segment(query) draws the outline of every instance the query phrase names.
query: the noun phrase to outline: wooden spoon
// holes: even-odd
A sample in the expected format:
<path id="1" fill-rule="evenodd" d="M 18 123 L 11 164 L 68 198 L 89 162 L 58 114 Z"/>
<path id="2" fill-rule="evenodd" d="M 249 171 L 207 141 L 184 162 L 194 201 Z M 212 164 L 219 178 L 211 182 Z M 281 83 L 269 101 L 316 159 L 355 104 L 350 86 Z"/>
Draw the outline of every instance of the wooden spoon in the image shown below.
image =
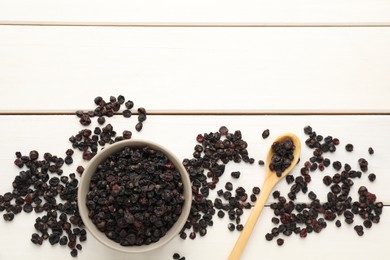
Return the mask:
<path id="1" fill-rule="evenodd" d="M 281 179 L 290 173 L 297 163 L 299 159 L 301 150 L 301 144 L 299 138 L 295 135 L 291 133 L 286 133 L 276 138 L 275 142 L 279 142 L 283 141 L 288 138 L 291 138 L 294 144 L 295 148 L 293 152 L 294 158 L 289 167 L 282 173 L 281 177 L 277 177 L 276 172 L 271 171 L 269 167 L 273 153 L 271 147 L 269 150 L 266 159 L 266 173 L 265 180 L 262 187 L 260 195 L 247 221 L 228 259 L 231 260 L 236 260 L 240 259 L 240 257 L 256 223 L 261 213 L 268 198 L 274 187 Z"/>

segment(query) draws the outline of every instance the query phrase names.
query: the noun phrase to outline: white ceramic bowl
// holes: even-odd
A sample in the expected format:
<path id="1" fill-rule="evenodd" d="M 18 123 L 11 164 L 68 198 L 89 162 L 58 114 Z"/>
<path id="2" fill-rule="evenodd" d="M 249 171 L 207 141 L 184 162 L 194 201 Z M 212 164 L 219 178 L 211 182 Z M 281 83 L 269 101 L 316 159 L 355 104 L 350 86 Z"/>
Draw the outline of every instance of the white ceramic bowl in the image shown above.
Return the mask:
<path id="1" fill-rule="evenodd" d="M 157 249 L 169 242 L 173 238 L 179 234 L 187 219 L 190 211 L 192 199 L 191 184 L 188 174 L 181 162 L 177 157 L 164 147 L 156 143 L 145 140 L 125 140 L 107 146 L 102 150 L 98 152 L 85 168 L 85 170 L 81 177 L 78 192 L 78 204 L 80 215 L 88 231 L 101 243 L 115 250 L 127 253 L 141 253 Z M 159 241 L 148 245 L 136 246 L 123 246 L 108 238 L 103 232 L 99 231 L 88 215 L 89 210 L 86 206 L 86 196 L 89 190 L 90 181 L 92 176 L 95 172 L 98 165 L 110 155 L 116 152 L 120 151 L 126 147 L 133 147 L 135 148 L 148 146 L 153 149 L 163 152 L 174 165 L 179 172 L 180 173 L 184 189 L 184 197 L 185 199 L 181 214 L 179 218 L 166 234 L 165 236 L 161 237 Z"/>

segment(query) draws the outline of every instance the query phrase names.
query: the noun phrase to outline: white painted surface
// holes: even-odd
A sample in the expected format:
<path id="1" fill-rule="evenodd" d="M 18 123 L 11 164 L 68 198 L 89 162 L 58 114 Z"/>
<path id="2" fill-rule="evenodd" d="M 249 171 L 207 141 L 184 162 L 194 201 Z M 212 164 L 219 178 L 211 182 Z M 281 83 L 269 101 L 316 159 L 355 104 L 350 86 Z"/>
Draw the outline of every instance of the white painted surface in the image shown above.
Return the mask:
<path id="1" fill-rule="evenodd" d="M 245 1 L 221 0 L 210 1 L 206 0 L 169 0 L 165 1 L 153 0 L 137 0 L 133 1 L 121 0 L 110 1 L 96 0 L 54 0 L 38 0 L 34 1 L 22 0 L 0 0 L 0 23 L 32 23 L 83 24 L 87 23 L 98 24 L 204 24 L 218 24 L 229 25 L 233 24 L 280 25 L 364 25 L 390 25 L 390 2 L 386 0 L 330 0 L 326 1 L 316 0 L 249 0 Z"/>
<path id="2" fill-rule="evenodd" d="M 255 112 L 265 113 L 270 112 L 390 112 L 390 47 L 390 28 L 189 28 L 61 27 L 1 26 L 0 31 L 0 88 L 2 95 L 0 112 L 68 112 L 91 107 L 94 96 L 101 95 L 107 98 L 112 94 L 122 94 L 153 112 Z M 19 95 L 30 95 L 30 100 L 14 99 Z"/>
<path id="3" fill-rule="evenodd" d="M 284 247 L 278 247 L 274 241 L 268 243 L 263 236 L 274 226 L 270 221 L 273 213 L 266 207 L 248 244 L 242 259 L 337 259 L 341 256 L 353 259 L 389 259 L 390 197 L 388 172 L 390 117 L 386 116 L 279 116 L 244 116 L 240 113 L 390 113 L 390 28 L 390 2 L 386 0 L 333 0 L 323 1 L 249 0 L 244 2 L 216 0 L 166 0 L 137 1 L 0 0 L 0 24 L 51 24 L 76 26 L 0 26 L 0 113 L 17 113 L 24 114 L 73 112 L 78 109 L 92 110 L 94 97 L 122 94 L 150 112 L 171 113 L 176 115 L 149 116 L 141 133 L 134 132 L 135 118 L 126 119 L 120 116 L 108 120 L 119 133 L 124 129 L 133 130 L 133 137 L 150 139 L 168 147 L 181 159 L 191 156 L 196 134 L 215 131 L 223 124 L 231 130 L 240 129 L 249 145 L 250 156 L 263 160 L 273 138 L 284 132 L 293 131 L 304 141 L 303 127 L 310 123 L 319 134 L 337 136 L 342 141 L 336 153 L 328 158 L 350 163 L 356 169 L 356 159 L 363 157 L 369 159 L 369 171 L 377 174 L 377 181 L 369 183 L 366 174 L 356 182 L 350 193 L 357 200 L 356 189 L 364 184 L 386 205 L 380 223 L 359 238 L 351 226 L 344 225 L 338 230 L 332 222 L 319 234 L 311 234 L 305 240 L 294 235 L 285 239 Z M 74 116 L 13 116 L 0 116 L 0 194 L 10 190 L 12 180 L 19 170 L 13 164 L 15 150 L 27 153 L 32 149 L 62 155 L 70 145 L 66 138 L 82 129 Z M 227 231 L 228 220 L 215 217 L 213 227 L 208 229 L 208 236 L 194 241 L 176 239 L 160 250 L 146 254 L 129 256 L 101 246 L 91 235 L 84 244 L 78 259 L 172 259 L 172 253 L 177 252 L 189 259 L 226 259 L 239 234 Z M 30 239 L 36 214 L 21 213 L 11 224 L 0 220 L 0 259 L 71 259 L 68 249 L 46 243 L 40 248 L 32 244 Z M 222 182 L 229 180 L 230 171 L 240 170 L 243 176 L 232 183 L 249 189 L 263 182 L 264 167 L 257 165 L 229 164 Z M 322 184 L 322 176 L 335 173 L 331 167 L 324 172 L 313 172 L 309 190 L 315 191 L 320 198 L 325 198 L 328 189 Z M 209 116 L 179 116 L 185 112 L 204 112 L 214 114 Z M 275 188 L 285 195 L 290 187 L 283 181 Z M 74 172 L 76 165 L 86 164 L 79 159 L 70 167 L 64 167 L 65 173 Z M 98 25 L 131 25 L 151 25 L 152 27 L 107 27 Z M 346 142 L 355 144 L 355 152 L 347 153 L 344 148 Z M 310 157 L 311 151 L 304 146 L 301 164 Z M 260 135 L 265 128 L 271 129 L 271 136 L 264 141 Z M 202 26 L 207 27 L 153 27 L 155 25 Z M 233 27 L 229 26 L 297 26 L 293 27 Z M 376 150 L 372 157 L 366 152 L 370 145 Z M 237 116 L 217 116 L 222 113 L 237 113 Z M 300 26 L 346 26 L 337 28 Z M 298 201 L 308 201 L 302 193 Z M 245 210 L 243 222 L 250 213 Z M 299 167 L 292 173 L 299 176 Z M 228 26 L 221 28 L 207 25 Z"/>
<path id="4" fill-rule="evenodd" d="M 359 185 L 366 185 L 370 191 L 376 193 L 378 200 L 390 205 L 390 192 L 387 186 L 390 181 L 387 163 L 389 142 L 387 136 L 390 130 L 390 116 L 149 116 L 141 133 L 133 132 L 133 138 L 141 138 L 156 141 L 170 149 L 181 159 L 190 157 L 196 143 L 195 138 L 197 134 L 217 131 L 221 125 L 225 125 L 232 131 L 240 129 L 244 138 L 248 143 L 249 154 L 257 160 L 264 159 L 267 150 L 273 139 L 284 132 L 295 132 L 304 141 L 303 127 L 309 123 L 318 134 L 335 136 L 339 138 L 341 142 L 336 152 L 329 157 L 333 160 L 350 163 L 353 168 L 357 167 L 356 160 L 362 156 L 369 161 L 369 172 L 376 172 L 377 180 L 371 184 L 364 173 L 362 180 L 356 180 L 351 192 L 352 198 L 357 199 L 356 192 Z M 247 246 L 242 259 L 295 259 L 304 252 L 303 259 L 311 259 L 315 253 L 317 259 L 326 259 L 330 256 L 346 255 L 352 259 L 362 260 L 369 256 L 375 259 L 389 259 L 390 253 L 386 248 L 389 239 L 390 219 L 389 207 L 386 206 L 382 215 L 381 222 L 365 232 L 364 237 L 358 237 L 352 227 L 345 224 L 338 230 L 330 221 L 328 227 L 319 234 L 311 234 L 304 240 L 294 235 L 285 239 L 284 247 L 278 247 L 274 241 L 268 243 L 263 236 L 274 226 L 270 221 L 273 214 L 269 208 L 265 209 Z M 26 153 L 35 148 L 43 154 L 48 151 L 61 156 L 69 146 L 68 137 L 82 129 L 75 116 L 0 116 L 1 130 L 0 141 L 2 148 L 0 152 L 1 178 L 0 193 L 10 190 L 13 177 L 18 173 L 18 168 L 13 163 L 15 150 Z M 147 254 L 130 256 L 134 259 L 171 259 L 174 252 L 182 254 L 188 259 L 226 259 L 239 234 L 227 231 L 228 220 L 215 217 L 213 227 L 208 229 L 208 236 L 194 241 L 176 239 L 160 250 Z M 69 250 L 58 246 L 49 246 L 47 242 L 39 249 L 29 241 L 31 233 L 35 231 L 33 225 L 36 213 L 17 215 L 12 223 L 0 222 L 0 242 L 6 250 L 0 250 L 0 259 L 19 259 L 27 256 L 31 259 L 53 258 L 58 259 L 70 259 Z M 249 189 L 263 182 L 264 167 L 257 165 L 234 164 L 229 163 L 220 186 L 228 180 Z M 129 259 L 128 255 L 117 253 L 100 245 L 92 236 L 88 236 L 78 259 Z M 330 167 L 324 172 L 312 172 L 313 180 L 308 187 L 321 198 L 326 197 L 327 189 L 322 183 L 322 176 L 336 172 Z M 108 120 L 119 134 L 124 129 L 133 130 L 136 122 L 135 116 L 129 119 L 118 116 Z M 310 150 L 303 144 L 300 166 L 312 154 Z M 240 169 L 242 175 L 239 180 L 231 180 L 229 172 Z M 283 181 L 275 188 L 285 195 L 289 186 Z M 72 166 L 63 168 L 65 172 L 72 172 L 79 163 L 86 163 L 76 160 Z M 343 147 L 348 143 L 354 144 L 355 148 L 352 153 L 347 153 Z M 262 139 L 261 134 L 266 127 L 270 129 L 271 134 L 268 139 Z M 369 145 L 374 148 L 375 154 L 370 156 L 367 151 Z M 294 176 L 299 176 L 299 167 L 293 171 Z M 324 251 L 324 244 L 329 252 L 317 254 Z M 299 201 L 307 200 L 304 196 L 300 196 Z M 354 224 L 361 223 L 358 216 Z M 80 154 L 76 152 L 74 159 L 79 158 Z M 250 212 L 245 211 L 244 220 Z M 22 94 L 23 100 L 27 100 L 27 96 Z M 268 204 L 274 201 L 269 199 Z"/>

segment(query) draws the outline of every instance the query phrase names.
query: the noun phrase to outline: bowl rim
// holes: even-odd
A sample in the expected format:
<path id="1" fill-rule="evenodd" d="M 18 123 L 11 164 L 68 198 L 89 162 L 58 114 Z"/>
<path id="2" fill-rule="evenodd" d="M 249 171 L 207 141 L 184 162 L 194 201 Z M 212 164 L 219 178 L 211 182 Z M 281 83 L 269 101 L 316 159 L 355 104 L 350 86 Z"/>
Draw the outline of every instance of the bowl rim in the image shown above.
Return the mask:
<path id="1" fill-rule="evenodd" d="M 177 236 L 184 226 L 189 215 L 192 201 L 191 183 L 188 173 L 180 160 L 169 150 L 163 146 L 155 142 L 144 139 L 130 139 L 128 140 L 124 140 L 106 146 L 101 150 L 88 162 L 82 175 L 80 178 L 78 190 L 78 198 L 77 202 L 80 216 L 86 228 L 99 242 L 112 249 L 126 253 L 142 253 L 151 251 L 161 247 Z M 89 189 L 89 185 L 92 175 L 96 170 L 99 163 L 104 160 L 110 155 L 121 150 L 127 146 L 138 147 L 143 147 L 148 146 L 153 149 L 163 152 L 174 165 L 181 175 L 183 187 L 184 202 L 180 216 L 173 226 L 168 231 L 159 241 L 147 245 L 135 246 L 122 246 L 118 243 L 106 237 L 106 235 L 98 229 L 88 216 L 88 210 L 86 206 L 86 194 Z"/>

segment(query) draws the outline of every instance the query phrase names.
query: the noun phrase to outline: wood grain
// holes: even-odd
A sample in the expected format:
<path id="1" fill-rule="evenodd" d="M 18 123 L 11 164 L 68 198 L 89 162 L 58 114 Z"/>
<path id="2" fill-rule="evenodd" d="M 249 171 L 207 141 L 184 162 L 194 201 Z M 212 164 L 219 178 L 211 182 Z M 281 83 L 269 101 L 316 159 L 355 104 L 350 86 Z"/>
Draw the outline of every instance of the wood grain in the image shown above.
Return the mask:
<path id="1" fill-rule="evenodd" d="M 268 148 L 274 138 L 287 131 L 296 133 L 303 142 L 305 138 L 302 128 L 307 124 L 311 124 L 318 134 L 331 135 L 342 140 L 335 154 L 329 154 L 329 158 L 350 163 L 353 168 L 357 168 L 356 159 L 362 157 L 369 159 L 369 172 L 377 173 L 377 180 L 373 183 L 368 182 L 366 173 L 360 180 L 355 180 L 350 195 L 356 200 L 358 185 L 366 185 L 370 191 L 375 192 L 380 201 L 390 204 L 390 192 L 387 186 L 390 177 L 387 170 L 387 160 L 389 156 L 387 136 L 390 129 L 390 116 L 149 116 L 142 131 L 138 133 L 133 130 L 133 138 L 141 138 L 156 141 L 170 149 L 181 159 L 191 156 L 193 147 L 196 143 L 195 136 L 200 133 L 217 131 L 221 125 L 225 125 L 232 131 L 240 129 L 248 145 L 249 154 L 257 159 L 264 159 Z M 358 237 L 352 227 L 345 224 L 339 229 L 332 222 L 319 234 L 312 233 L 304 240 L 295 235 L 285 239 L 285 246 L 278 247 L 275 241 L 267 242 L 263 236 L 274 227 L 270 220 L 273 215 L 269 207 L 265 208 L 248 243 L 242 259 L 278 259 L 297 258 L 304 252 L 302 259 L 311 259 L 313 254 L 318 259 L 324 260 L 331 256 L 337 257 L 343 255 L 359 260 L 365 259 L 368 254 L 376 259 L 388 259 L 390 255 L 386 247 L 389 238 L 390 220 L 389 206 L 385 206 L 381 222 L 365 232 L 364 237 Z M 19 170 L 13 164 L 15 150 L 25 154 L 34 148 L 39 151 L 62 155 L 70 144 L 66 139 L 81 129 L 75 116 L 49 116 L 0 116 L 0 122 L 2 126 L 0 158 L 1 174 L 0 193 L 10 190 L 12 180 Z M 132 259 L 170 259 L 175 251 L 191 259 L 226 259 L 240 233 L 227 231 L 228 220 L 215 217 L 213 227 L 208 229 L 208 235 L 195 241 L 176 239 L 158 251 L 140 255 L 131 255 Z M 54 257 L 58 259 L 69 259 L 69 249 L 57 246 L 51 246 L 47 243 L 40 247 L 34 245 L 28 240 L 34 231 L 33 224 L 37 215 L 33 213 L 29 215 L 25 213 L 16 217 L 12 223 L 0 222 L 0 241 L 8 250 L 0 250 L 0 259 L 17 259 L 25 257 L 27 251 L 31 260 Z M 264 168 L 256 164 L 249 165 L 243 164 L 228 164 L 221 182 L 232 181 L 235 188 L 239 185 L 249 190 L 255 185 L 261 186 L 264 178 Z M 89 236 L 79 255 L 79 259 L 128 259 L 128 255 L 115 252 L 100 245 L 93 237 Z M 313 172 L 309 190 L 315 191 L 319 198 L 326 198 L 327 189 L 322 183 L 322 177 L 327 174 L 332 174 L 336 171 L 329 167 L 323 172 Z M 136 119 L 132 118 L 115 117 L 108 120 L 119 134 L 124 129 L 133 129 Z M 65 173 L 74 172 L 76 165 L 85 164 L 80 158 L 80 154 L 76 152 L 74 165 L 63 168 Z M 301 158 L 302 162 L 311 156 L 312 151 L 303 145 Z M 284 181 L 275 186 L 283 195 L 288 192 L 289 187 Z M 241 170 L 241 177 L 237 180 L 231 180 L 229 173 L 236 170 Z M 345 152 L 344 145 L 351 142 L 356 146 L 352 153 Z M 260 135 L 265 128 L 270 128 L 271 136 L 264 140 Z M 374 155 L 368 156 L 367 147 L 371 146 L 376 150 Z M 297 201 L 308 201 L 307 196 L 300 194 Z M 325 254 L 316 254 L 324 249 L 324 244 L 329 252 Z M 246 211 L 241 221 L 245 222 L 250 212 Z M 358 224 L 362 221 L 357 217 L 354 224 Z M 299 176 L 299 168 L 292 174 Z M 271 197 L 268 201 L 268 205 L 275 200 Z"/>
<path id="2" fill-rule="evenodd" d="M 295 235 L 285 239 L 284 247 L 277 246 L 275 241 L 267 242 L 263 236 L 275 226 L 270 221 L 274 214 L 268 206 L 276 200 L 270 196 L 241 259 L 337 259 L 343 256 L 349 259 L 390 259 L 388 247 L 390 224 L 390 176 L 387 169 L 390 123 L 390 26 L 390 2 L 386 0 L 249 0 L 244 3 L 231 0 L 116 0 L 112 1 L 94 0 L 0 0 L 0 129 L 0 194 L 10 190 L 13 178 L 20 171 L 13 164 L 15 150 L 27 154 L 31 149 L 62 155 L 69 146 L 68 137 L 82 129 L 73 113 L 77 109 L 93 109 L 93 98 L 98 95 L 105 97 L 122 94 L 148 110 L 149 114 L 141 133 L 134 131 L 136 117 L 126 119 L 120 116 L 108 119 L 119 134 L 125 129 L 133 130 L 133 138 L 149 139 L 170 148 L 180 159 L 191 157 L 196 134 L 216 131 L 224 124 L 232 131 L 240 129 L 248 145 L 249 154 L 257 160 L 263 159 L 274 138 L 285 132 L 295 132 L 304 144 L 303 126 L 310 125 L 320 134 L 338 137 L 341 141 L 335 154 L 325 154 L 333 161 L 338 160 L 358 169 L 357 159 L 364 157 L 369 161 L 369 171 L 354 181 L 350 196 L 356 201 L 359 186 L 366 185 L 385 205 L 380 223 L 358 237 L 352 226 L 345 224 L 340 228 L 329 222 L 328 227 L 319 234 L 311 234 L 304 240 Z M 227 230 L 228 219 L 215 217 L 207 236 L 194 241 L 177 238 L 160 250 L 140 255 L 127 255 L 105 248 L 90 235 L 79 255 L 80 259 L 112 260 L 133 259 L 171 259 L 175 251 L 189 259 L 226 259 L 240 233 Z M 9 223 L 0 220 L 0 259 L 70 259 L 69 249 L 45 244 L 39 248 L 30 242 L 36 215 L 23 213 Z M 264 180 L 265 166 L 229 163 L 220 187 L 228 180 L 249 190 L 255 185 L 260 187 Z M 314 171 L 308 188 L 324 201 L 329 189 L 322 184 L 322 177 L 336 172 L 331 166 L 323 172 Z M 74 165 L 63 167 L 66 173 L 74 172 L 77 165 L 87 165 L 76 152 Z M 290 187 L 283 180 L 274 188 L 286 196 Z M 300 165 L 312 155 L 312 151 L 303 145 Z M 241 170 L 241 178 L 233 181 L 228 173 Z M 356 146 L 352 153 L 345 152 L 344 145 L 351 142 Z M 271 131 L 270 138 L 263 140 L 260 134 L 268 127 Z M 372 171 L 378 176 L 372 184 L 366 177 Z M 296 201 L 309 202 L 307 195 L 300 193 Z M 370 156 L 366 150 L 372 145 L 376 153 Z M 244 224 L 249 214 L 247 210 L 241 219 Z M 292 174 L 299 177 L 299 166 Z M 354 224 L 361 224 L 361 219 L 357 217 Z"/>
<path id="3" fill-rule="evenodd" d="M 328 153 L 323 155 L 333 161 L 337 161 L 350 164 L 353 169 L 359 170 L 357 159 L 366 158 L 369 163 L 369 170 L 360 179 L 356 179 L 351 191 L 354 198 L 360 185 L 364 185 L 375 190 L 379 200 L 390 206 L 390 191 L 387 187 L 390 180 L 386 164 L 389 153 L 387 148 L 390 144 L 386 137 L 390 129 L 390 116 L 219 116 L 215 116 L 149 116 L 142 131 L 138 133 L 134 129 L 137 120 L 134 116 L 128 119 L 120 116 L 108 119 L 107 122 L 112 124 L 118 134 L 127 128 L 133 132 L 133 138 L 142 138 L 157 142 L 171 150 L 181 159 L 190 158 L 193 152 L 193 147 L 197 144 L 195 139 L 198 134 L 218 131 L 219 127 L 223 125 L 227 126 L 230 131 L 241 130 L 243 135 L 243 139 L 247 141 L 249 154 L 257 161 L 260 159 L 265 160 L 266 154 L 274 138 L 286 132 L 295 133 L 300 139 L 302 143 L 301 162 L 291 173 L 295 176 L 299 176 L 300 166 L 312 156 L 313 150 L 308 149 L 304 143 L 307 137 L 303 132 L 303 127 L 310 124 L 317 133 L 325 136 L 329 135 L 339 138 L 341 142 L 335 153 Z M 34 148 L 42 153 L 48 151 L 61 156 L 70 145 L 68 138 L 82 129 L 76 116 L 0 116 L 1 126 L 10 126 L 3 129 L 0 138 L 3 147 L 0 153 L 0 164 L 5 173 L 0 184 L 0 190 L 5 190 L 9 185 L 13 175 L 17 173 L 17 169 L 13 164 L 15 150 L 27 153 Z M 264 180 L 265 172 L 264 166 L 232 163 L 226 167 L 227 176 L 222 182 L 229 179 L 229 173 L 239 169 L 242 173 L 242 177 L 234 183 L 250 189 L 255 185 L 260 187 Z M 326 198 L 328 190 L 322 183 L 322 178 L 326 175 L 332 175 L 337 172 L 329 166 L 324 172 L 317 171 L 311 174 L 313 179 L 310 185 L 320 198 Z M 276 188 L 286 195 L 290 188 L 283 180 Z M 368 182 L 367 175 L 372 172 L 377 175 L 377 181 L 373 183 Z M 272 134 L 265 141 L 261 136 L 262 131 L 268 128 Z M 345 145 L 349 143 L 354 144 L 354 151 L 350 153 L 345 151 Z M 305 202 L 309 201 L 306 195 L 301 194 L 297 200 Z M 368 147 L 373 147 L 375 151 L 374 155 L 368 155 Z M 77 161 L 68 170 L 73 170 L 80 163 L 86 163 Z M 97 126 L 95 117 L 92 127 Z"/>
<path id="4" fill-rule="evenodd" d="M 390 113 L 390 73 L 390 28 L 156 28 L 98 27 L 36 27 L 0 26 L 0 88 L 2 95 L 0 112 L 57 113 L 67 113 L 90 107 L 95 96 L 100 95 L 107 98 L 111 95 L 122 94 L 135 101 L 136 105 L 146 107 L 150 112 L 163 113 L 355 113 Z"/>
<path id="5" fill-rule="evenodd" d="M 165 1 L 153 0 L 144 1 L 140 0 L 131 1 L 121 0 L 110 1 L 96 0 L 71 1 L 65 0 L 37 0 L 33 2 L 26 0 L 0 0 L 0 24 L 76 24 L 105 25 L 185 25 L 254 25 L 258 26 L 281 25 L 303 26 L 308 25 L 326 25 L 330 26 L 339 25 L 343 26 L 356 25 L 390 25 L 390 2 L 385 0 L 346 0 L 342 1 L 332 0 L 325 1 L 315 0 L 249 0 L 244 3 L 231 0 L 217 0 L 213 1 L 203 0 L 169 0 Z"/>

